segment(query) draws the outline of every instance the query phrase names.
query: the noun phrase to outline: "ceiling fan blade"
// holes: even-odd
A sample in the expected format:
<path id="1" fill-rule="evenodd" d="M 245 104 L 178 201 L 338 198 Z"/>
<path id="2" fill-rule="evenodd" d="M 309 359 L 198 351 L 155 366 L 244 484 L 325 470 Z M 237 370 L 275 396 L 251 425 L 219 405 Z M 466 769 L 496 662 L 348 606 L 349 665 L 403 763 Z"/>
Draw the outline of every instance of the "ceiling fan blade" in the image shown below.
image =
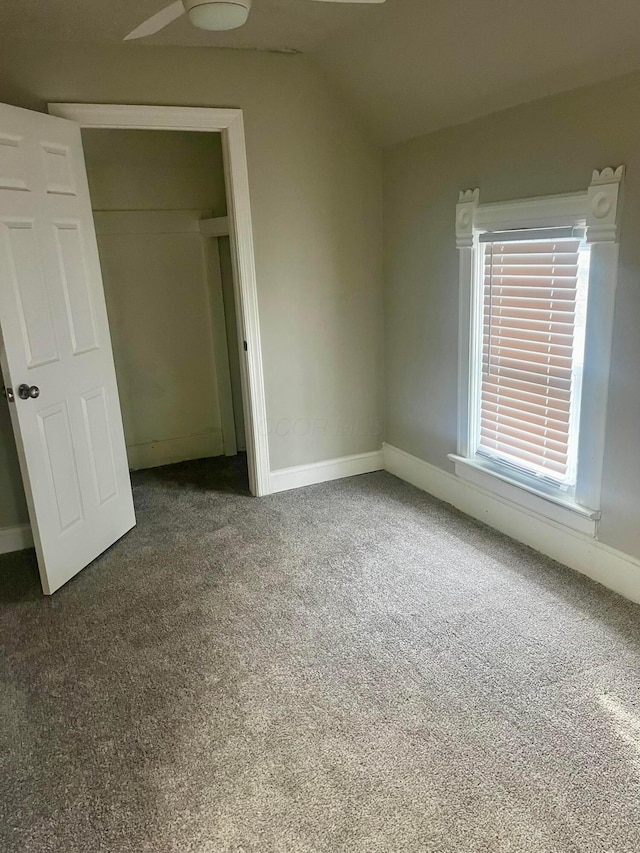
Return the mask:
<path id="1" fill-rule="evenodd" d="M 182 0 L 177 0 L 163 9 L 149 18 L 139 26 L 125 36 L 124 40 L 132 40 L 155 34 L 171 23 L 186 12 Z"/>

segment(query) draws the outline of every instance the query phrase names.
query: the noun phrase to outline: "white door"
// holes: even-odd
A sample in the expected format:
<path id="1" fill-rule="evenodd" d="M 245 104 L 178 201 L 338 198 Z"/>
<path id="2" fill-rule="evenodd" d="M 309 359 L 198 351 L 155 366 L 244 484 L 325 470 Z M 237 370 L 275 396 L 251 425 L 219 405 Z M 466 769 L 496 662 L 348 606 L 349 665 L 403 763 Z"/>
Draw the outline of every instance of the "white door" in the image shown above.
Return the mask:
<path id="1" fill-rule="evenodd" d="M 20 460 L 43 589 L 50 595 L 136 524 L 112 353 L 79 126 L 67 120 L 0 104 L 0 298 L 1 362 L 4 384 L 13 391 L 14 402 L 8 402 Z"/>

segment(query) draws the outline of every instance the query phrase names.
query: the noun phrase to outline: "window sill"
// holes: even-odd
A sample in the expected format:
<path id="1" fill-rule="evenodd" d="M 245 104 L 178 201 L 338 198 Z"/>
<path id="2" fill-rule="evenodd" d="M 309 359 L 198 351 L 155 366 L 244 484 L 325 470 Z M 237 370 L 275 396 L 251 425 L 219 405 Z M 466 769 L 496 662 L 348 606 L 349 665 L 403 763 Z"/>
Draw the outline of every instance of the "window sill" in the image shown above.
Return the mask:
<path id="1" fill-rule="evenodd" d="M 577 504 L 570 499 L 546 494 L 494 470 L 481 460 L 462 457 L 455 454 L 449 454 L 448 458 L 454 462 L 456 476 L 495 495 L 508 503 L 553 521 L 559 524 L 592 537 L 596 537 L 600 511 L 590 510 Z"/>

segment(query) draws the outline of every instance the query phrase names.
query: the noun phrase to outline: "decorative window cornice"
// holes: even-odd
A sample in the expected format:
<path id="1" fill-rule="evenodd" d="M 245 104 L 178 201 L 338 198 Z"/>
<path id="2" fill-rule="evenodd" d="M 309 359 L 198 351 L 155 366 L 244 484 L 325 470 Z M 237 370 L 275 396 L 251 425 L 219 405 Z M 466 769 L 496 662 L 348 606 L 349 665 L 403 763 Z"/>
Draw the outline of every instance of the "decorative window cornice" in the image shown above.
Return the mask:
<path id="1" fill-rule="evenodd" d="M 536 227 L 538 219 L 548 225 L 567 223 L 572 220 L 581 219 L 587 228 L 586 239 L 587 243 L 616 243 L 618 238 L 619 198 L 625 167 L 621 165 L 593 171 L 591 183 L 584 193 L 539 197 L 479 206 L 479 188 L 460 191 L 456 211 L 456 244 L 458 249 L 473 248 L 474 231 L 501 229 L 507 221 L 512 227 Z M 519 222 L 524 209 L 526 218 Z"/>
<path id="2" fill-rule="evenodd" d="M 617 222 L 618 216 L 618 204 L 620 187 L 624 174 L 624 166 L 620 164 L 617 168 L 607 167 L 599 171 L 594 169 L 591 183 L 588 192 L 587 231 L 586 239 L 587 243 L 617 242 L 618 234 Z"/>
<path id="3" fill-rule="evenodd" d="M 473 246 L 475 212 L 479 203 L 479 188 L 460 191 L 456 212 L 456 240 L 457 248 L 469 248 Z"/>

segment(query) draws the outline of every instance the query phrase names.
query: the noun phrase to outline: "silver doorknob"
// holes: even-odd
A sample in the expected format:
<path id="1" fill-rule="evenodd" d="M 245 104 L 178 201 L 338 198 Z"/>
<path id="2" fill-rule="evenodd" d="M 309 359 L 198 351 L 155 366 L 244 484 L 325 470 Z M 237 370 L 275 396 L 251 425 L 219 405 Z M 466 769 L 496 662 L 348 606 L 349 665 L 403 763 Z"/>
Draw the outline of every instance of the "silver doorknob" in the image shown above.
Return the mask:
<path id="1" fill-rule="evenodd" d="M 21 384 L 18 389 L 18 395 L 22 400 L 35 399 L 39 397 L 40 393 L 38 386 L 30 386 L 26 384 Z"/>

